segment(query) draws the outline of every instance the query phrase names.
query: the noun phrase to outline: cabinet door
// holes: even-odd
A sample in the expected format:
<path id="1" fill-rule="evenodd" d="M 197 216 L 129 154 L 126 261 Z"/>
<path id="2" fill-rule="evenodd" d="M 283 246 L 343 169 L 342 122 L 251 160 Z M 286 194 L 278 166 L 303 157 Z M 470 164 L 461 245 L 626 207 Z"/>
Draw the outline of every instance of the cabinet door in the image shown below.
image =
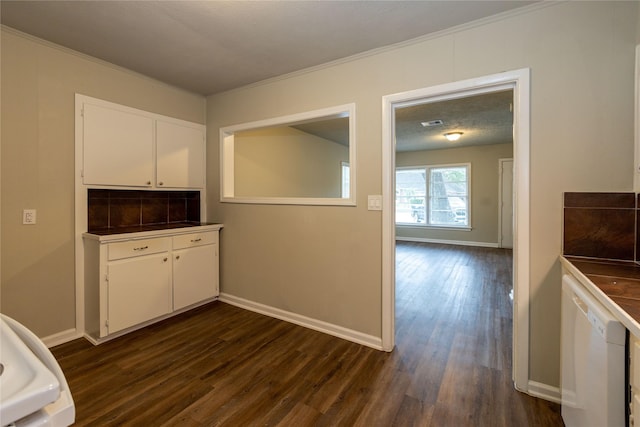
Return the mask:
<path id="1" fill-rule="evenodd" d="M 175 251 L 173 253 L 173 290 L 174 310 L 176 310 L 218 295 L 218 266 L 217 245 L 213 244 Z"/>
<path id="2" fill-rule="evenodd" d="M 204 130 L 200 128 L 187 126 L 158 120 L 156 124 L 156 186 L 167 188 L 203 188 L 205 179 L 205 149 Z"/>
<path id="3" fill-rule="evenodd" d="M 153 173 L 153 120 L 148 117 L 107 107 L 85 103 L 83 107 L 83 184 L 135 186 L 143 187 L 151 186 Z"/>
<path id="4" fill-rule="evenodd" d="M 635 425 L 634 421 L 640 417 L 640 339 L 634 335 L 630 333 L 629 342 L 629 353 L 630 363 L 629 384 L 629 389 L 631 393 L 629 405 L 630 415 L 629 425 Z"/>
<path id="5" fill-rule="evenodd" d="M 131 258 L 109 263 L 108 268 L 108 330 L 110 334 L 129 327 L 171 312 L 171 283 L 170 264 L 167 252 L 153 255 Z"/>

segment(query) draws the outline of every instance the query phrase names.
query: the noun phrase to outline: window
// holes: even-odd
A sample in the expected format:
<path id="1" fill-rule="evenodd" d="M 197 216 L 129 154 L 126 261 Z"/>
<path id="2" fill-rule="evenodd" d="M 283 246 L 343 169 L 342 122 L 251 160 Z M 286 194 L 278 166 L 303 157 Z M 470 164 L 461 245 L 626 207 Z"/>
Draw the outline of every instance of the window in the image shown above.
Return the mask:
<path id="1" fill-rule="evenodd" d="M 396 169 L 396 223 L 425 223 L 426 217 L 426 168 L 420 168 L 416 169 Z"/>
<path id="2" fill-rule="evenodd" d="M 470 223 L 469 190 L 470 164 L 460 165 L 441 165 L 401 168 L 396 169 L 396 224 L 412 224 L 439 227 L 455 227 L 468 228 Z"/>
<path id="3" fill-rule="evenodd" d="M 341 197 L 348 199 L 350 196 L 349 188 L 350 190 L 350 166 L 348 162 L 341 162 Z"/>

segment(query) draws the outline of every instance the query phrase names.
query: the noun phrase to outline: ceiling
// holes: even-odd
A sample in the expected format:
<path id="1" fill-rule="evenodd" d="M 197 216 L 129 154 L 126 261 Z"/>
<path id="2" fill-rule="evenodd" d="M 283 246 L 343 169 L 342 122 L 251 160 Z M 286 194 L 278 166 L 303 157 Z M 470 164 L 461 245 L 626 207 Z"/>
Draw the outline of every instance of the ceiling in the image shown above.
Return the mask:
<path id="1" fill-rule="evenodd" d="M 9 27 L 126 68 L 198 94 L 210 95 L 416 38 L 533 3 L 529 1 L 430 1 L 184 1 L 21 1 L 1 0 L 0 5 L 0 22 Z M 426 103 L 396 110 L 397 151 L 436 149 L 478 144 L 512 142 L 512 92 L 508 91 L 453 100 Z M 344 119 L 306 130 L 330 139 L 348 141 Z M 456 144 L 448 143 L 442 134 L 454 130 L 465 132 Z M 445 124 L 425 129 L 419 123 L 439 119 Z"/>
<path id="2" fill-rule="evenodd" d="M 409 151 L 433 150 L 481 145 L 513 143 L 513 90 L 502 90 L 498 91 L 434 102 L 425 102 L 395 110 L 396 144 L 396 152 Z M 296 129 L 345 145 L 349 145 L 349 127 L 348 118 L 323 118 L 300 124 L 292 125 Z M 449 142 L 443 134 L 450 132 L 462 132 L 461 138 L 454 142 Z M 422 123 L 438 121 L 440 124 L 424 127 Z"/>
<path id="3" fill-rule="evenodd" d="M 396 109 L 396 151 L 400 152 L 405 151 L 430 150 L 478 145 L 513 143 L 513 90 L 504 90 L 461 98 L 424 103 L 418 105 Z M 451 142 L 446 139 L 444 134 L 450 132 L 463 132 L 459 140 Z M 441 125 L 423 127 L 422 122 L 441 121 Z"/>
<path id="4" fill-rule="evenodd" d="M 468 1 L 186 1 L 21 1 L 1 0 L 0 5 L 0 22 L 4 25 L 202 95 L 213 94 L 416 38 L 534 3 L 529 1 L 472 0 Z"/>

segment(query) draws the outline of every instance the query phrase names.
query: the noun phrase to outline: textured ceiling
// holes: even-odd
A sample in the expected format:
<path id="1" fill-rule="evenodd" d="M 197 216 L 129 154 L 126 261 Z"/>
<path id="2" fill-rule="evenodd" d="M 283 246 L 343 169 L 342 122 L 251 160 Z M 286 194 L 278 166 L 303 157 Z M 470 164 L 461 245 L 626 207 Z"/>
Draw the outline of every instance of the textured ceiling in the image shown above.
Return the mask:
<path id="1" fill-rule="evenodd" d="M 427 103 L 396 109 L 396 151 L 404 151 L 427 150 L 461 147 L 465 146 L 509 143 L 513 143 L 513 115 L 512 111 L 513 91 L 507 90 L 442 101 Z M 463 132 L 462 136 L 458 141 L 450 142 L 444 137 L 444 133 L 456 131 Z M 441 120 L 444 124 L 430 127 L 425 127 L 420 123 Z"/>
<path id="2" fill-rule="evenodd" d="M 0 5 L 0 22 L 4 25 L 129 69 L 199 94 L 209 95 L 419 37 L 533 3 L 529 1 L 208 1 L 17 1 L 1 0 Z"/>

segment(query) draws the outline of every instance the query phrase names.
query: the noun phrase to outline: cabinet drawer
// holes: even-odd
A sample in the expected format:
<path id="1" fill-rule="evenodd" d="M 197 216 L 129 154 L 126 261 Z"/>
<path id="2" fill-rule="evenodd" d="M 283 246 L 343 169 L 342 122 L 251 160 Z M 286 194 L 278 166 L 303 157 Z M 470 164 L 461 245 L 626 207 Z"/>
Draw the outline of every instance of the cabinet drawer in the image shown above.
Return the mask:
<path id="1" fill-rule="evenodd" d="M 218 233 L 215 231 L 206 232 L 194 233 L 176 236 L 173 237 L 173 249 L 179 249 L 210 244 L 218 243 Z"/>
<path id="2" fill-rule="evenodd" d="M 166 237 L 162 238 L 144 239 L 121 242 L 117 242 L 108 244 L 108 261 L 120 259 L 169 251 L 170 247 L 170 238 Z"/>

